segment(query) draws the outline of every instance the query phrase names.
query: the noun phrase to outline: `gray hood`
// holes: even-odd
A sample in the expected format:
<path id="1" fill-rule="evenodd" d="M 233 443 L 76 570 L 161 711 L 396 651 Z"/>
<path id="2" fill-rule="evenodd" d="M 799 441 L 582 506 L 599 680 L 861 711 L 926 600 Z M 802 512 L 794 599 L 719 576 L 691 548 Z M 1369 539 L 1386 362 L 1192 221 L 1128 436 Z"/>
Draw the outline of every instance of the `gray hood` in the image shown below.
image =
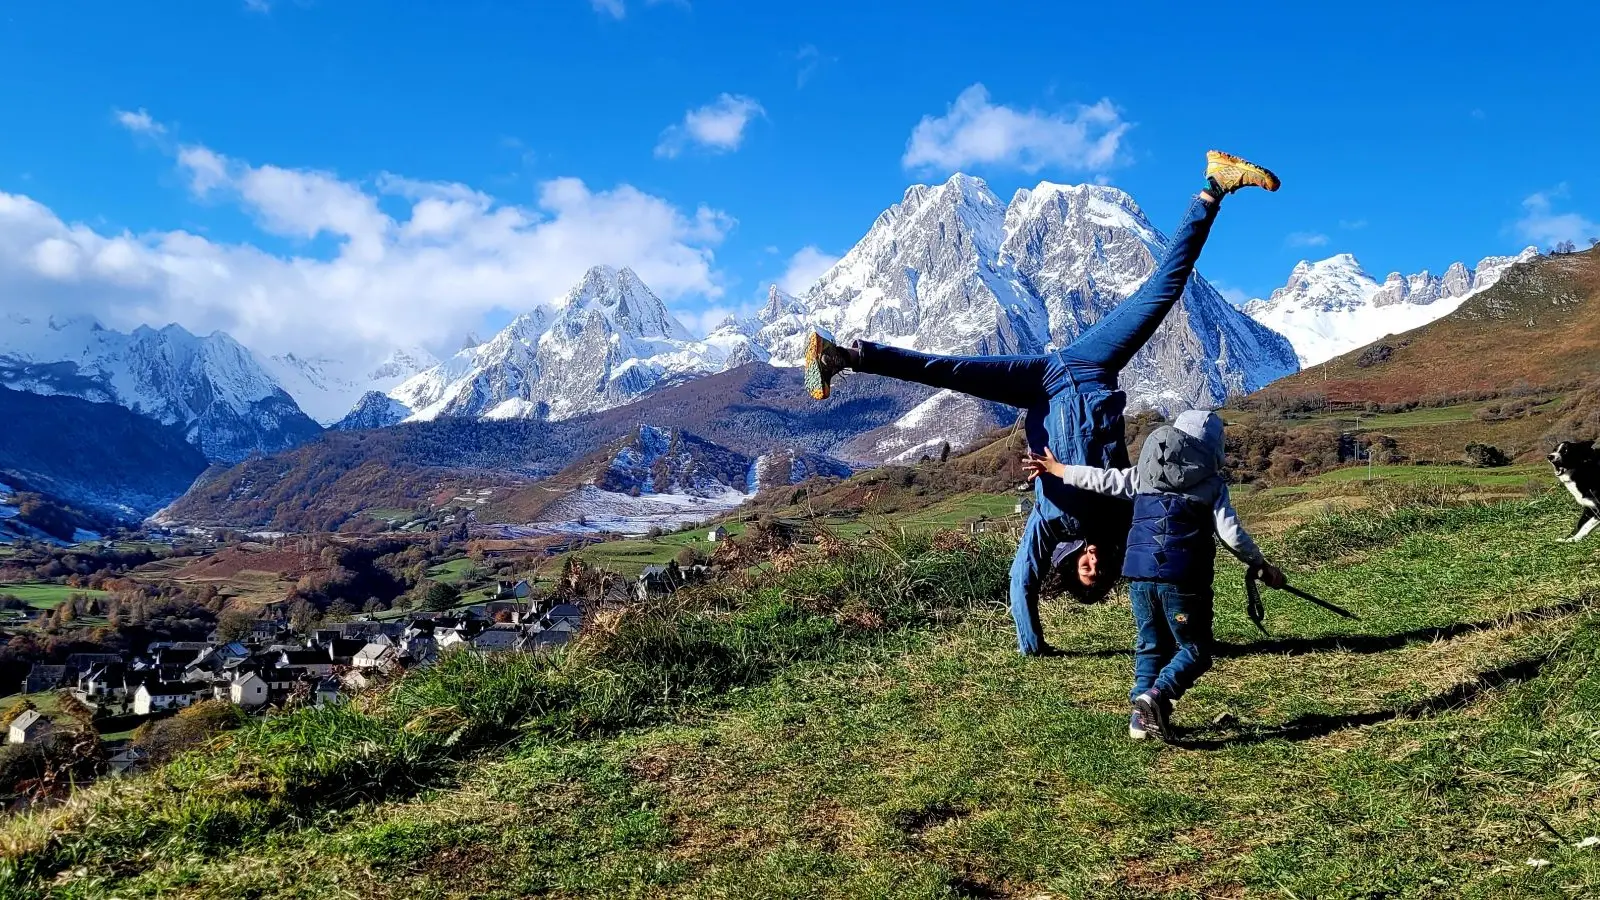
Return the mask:
<path id="1" fill-rule="evenodd" d="M 1213 453 L 1215 467 L 1220 472 L 1225 457 L 1224 440 L 1224 423 L 1214 412 L 1207 410 L 1189 410 L 1180 414 L 1175 421 L 1174 427 L 1181 432 L 1199 440 Z"/>
<path id="2" fill-rule="evenodd" d="M 1171 493 L 1187 495 L 1208 502 L 1213 499 L 1220 485 L 1223 456 L 1223 422 L 1209 411 L 1194 410 L 1180 414 L 1174 425 L 1159 427 L 1145 440 L 1137 466 L 1137 489 L 1139 493 Z"/>

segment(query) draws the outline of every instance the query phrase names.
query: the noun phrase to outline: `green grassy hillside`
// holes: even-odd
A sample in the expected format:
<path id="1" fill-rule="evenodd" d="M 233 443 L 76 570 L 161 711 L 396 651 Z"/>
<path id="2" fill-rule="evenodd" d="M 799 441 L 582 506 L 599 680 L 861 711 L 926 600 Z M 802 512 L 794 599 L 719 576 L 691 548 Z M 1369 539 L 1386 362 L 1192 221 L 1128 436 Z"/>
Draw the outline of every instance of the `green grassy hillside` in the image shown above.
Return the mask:
<path id="1" fill-rule="evenodd" d="M 1002 601 L 1009 548 L 999 541 L 882 539 L 603 622 L 568 653 L 485 661 L 463 654 L 350 705 L 269 717 L 154 775 L 94 787 L 66 806 L 10 821 L 0 832 L 0 895 L 19 897 L 667 897 L 1573 897 L 1600 891 L 1600 852 L 1581 843 L 1600 832 L 1594 775 L 1598 769 L 1600 544 L 1563 545 L 1571 503 L 1553 496 L 1483 505 L 1430 505 L 1395 489 L 1379 489 L 1359 514 L 1316 518 L 1268 542 L 1299 583 L 1362 613 L 1353 623 L 1271 594 L 1266 638 L 1244 620 L 1237 568 L 1219 575 L 1218 666 L 1179 706 L 1180 747 L 1133 743 L 1125 738 L 1130 632 L 1126 603 L 1049 606 L 1046 629 L 1065 657 L 1017 658 Z"/>

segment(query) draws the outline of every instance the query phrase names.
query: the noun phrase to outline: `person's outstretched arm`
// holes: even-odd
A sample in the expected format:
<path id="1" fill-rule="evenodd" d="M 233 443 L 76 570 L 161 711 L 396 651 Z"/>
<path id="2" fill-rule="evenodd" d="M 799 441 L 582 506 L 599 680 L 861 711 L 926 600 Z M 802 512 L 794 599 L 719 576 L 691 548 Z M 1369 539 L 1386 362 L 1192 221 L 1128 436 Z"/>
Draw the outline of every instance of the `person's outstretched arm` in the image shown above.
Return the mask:
<path id="1" fill-rule="evenodd" d="M 1227 488 L 1223 485 L 1214 503 L 1214 517 L 1217 534 L 1229 551 L 1247 565 L 1261 569 L 1269 586 L 1280 587 L 1287 582 L 1281 571 L 1267 560 L 1252 537 L 1241 524 L 1234 508 Z"/>
<path id="2" fill-rule="evenodd" d="M 1055 458 L 1051 450 L 1047 446 L 1042 456 L 1027 454 L 1024 458 L 1024 467 L 1031 481 L 1045 474 L 1056 477 L 1068 485 L 1099 494 L 1130 499 L 1136 495 L 1136 467 L 1121 469 L 1107 469 L 1089 466 L 1063 464 Z"/>

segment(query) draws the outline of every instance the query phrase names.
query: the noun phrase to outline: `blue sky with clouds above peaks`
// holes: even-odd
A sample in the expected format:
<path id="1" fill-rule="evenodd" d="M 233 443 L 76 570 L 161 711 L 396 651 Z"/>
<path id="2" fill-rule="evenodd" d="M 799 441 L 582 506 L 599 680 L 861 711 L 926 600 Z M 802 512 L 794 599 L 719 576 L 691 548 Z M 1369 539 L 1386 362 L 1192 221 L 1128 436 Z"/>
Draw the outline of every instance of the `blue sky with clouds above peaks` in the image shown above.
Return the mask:
<path id="1" fill-rule="evenodd" d="M 91 313 L 114 325 L 176 320 L 198 331 L 221 327 L 268 353 L 314 344 L 330 353 L 420 342 L 442 349 L 560 294 L 592 263 L 631 265 L 694 329 L 757 303 L 774 280 L 797 292 L 852 245 L 909 184 L 963 171 L 983 177 L 1002 198 L 1036 182 L 1102 180 L 1130 191 L 1158 227 L 1168 228 L 1199 181 L 1203 150 L 1223 146 L 1276 168 L 1286 181 L 1281 194 L 1232 200 L 1200 267 L 1233 297 L 1262 295 L 1283 282 L 1296 260 L 1352 251 L 1376 276 L 1599 235 L 1600 56 L 1590 46 L 1600 15 L 1592 4 L 1552 4 L 1512 15 L 1503 4 L 1358 2 L 1283 12 L 1283 4 L 1238 4 L 1223 22 L 1208 4 L 1075 5 L 1010 2 L 753 3 L 730 0 L 557 0 L 439 3 L 362 0 L 176 0 L 111 4 L 11 3 L 0 10 L 0 293 L 14 306 Z"/>

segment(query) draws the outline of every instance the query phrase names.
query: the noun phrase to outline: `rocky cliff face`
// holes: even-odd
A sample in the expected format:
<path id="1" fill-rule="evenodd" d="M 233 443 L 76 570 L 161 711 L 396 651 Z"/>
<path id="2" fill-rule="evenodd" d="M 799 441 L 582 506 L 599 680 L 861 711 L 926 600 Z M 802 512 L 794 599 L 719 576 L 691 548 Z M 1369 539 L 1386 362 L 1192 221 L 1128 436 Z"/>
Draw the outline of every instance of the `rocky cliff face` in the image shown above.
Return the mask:
<path id="1" fill-rule="evenodd" d="M 878 218 L 865 237 L 803 297 L 793 299 L 774 290 L 761 314 L 763 327 L 756 336 L 778 364 L 799 364 L 807 330 L 824 327 L 842 341 L 864 338 L 930 352 L 970 354 L 1036 353 L 1069 344 L 1136 291 L 1151 274 L 1168 243 L 1127 194 L 1108 186 L 1041 184 L 1002 204 L 981 180 L 958 174 L 940 186 L 916 185 Z M 1136 356 L 1122 379 L 1133 405 L 1175 408 L 1219 404 L 1231 395 L 1251 391 L 1298 369 L 1290 343 L 1232 308 L 1202 277 L 1193 277 L 1181 301 L 1145 350 Z"/>

